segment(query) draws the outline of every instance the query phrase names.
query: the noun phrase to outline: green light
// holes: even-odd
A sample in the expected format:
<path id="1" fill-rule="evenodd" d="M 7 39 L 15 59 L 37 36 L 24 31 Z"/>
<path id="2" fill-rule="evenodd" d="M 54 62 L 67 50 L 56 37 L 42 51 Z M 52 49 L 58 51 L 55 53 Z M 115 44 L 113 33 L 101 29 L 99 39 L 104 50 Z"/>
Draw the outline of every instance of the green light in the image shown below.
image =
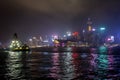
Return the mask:
<path id="1" fill-rule="evenodd" d="M 102 53 L 103 53 L 107 52 L 107 48 L 104 46 L 100 46 L 99 48 L 99 52 Z"/>
<path id="2" fill-rule="evenodd" d="M 99 76 L 105 76 L 107 73 L 107 69 L 109 66 L 108 56 L 105 54 L 100 54 L 97 59 L 98 59 L 98 65 L 97 63 L 98 67 L 97 72 Z M 100 80 L 101 80 L 101 79 L 100 78 Z"/>

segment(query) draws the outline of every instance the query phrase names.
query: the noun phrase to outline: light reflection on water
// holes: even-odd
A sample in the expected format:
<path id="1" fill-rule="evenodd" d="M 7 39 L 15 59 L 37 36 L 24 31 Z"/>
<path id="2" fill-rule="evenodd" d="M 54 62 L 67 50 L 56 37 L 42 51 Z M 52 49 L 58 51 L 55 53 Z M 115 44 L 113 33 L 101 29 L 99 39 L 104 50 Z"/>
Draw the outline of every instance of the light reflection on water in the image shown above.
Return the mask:
<path id="1" fill-rule="evenodd" d="M 22 53 L 10 52 L 8 55 L 8 57 L 6 61 L 7 65 L 6 63 L 7 69 L 7 75 L 6 73 L 7 77 L 8 77 L 12 79 L 14 79 L 19 78 L 20 72 L 21 74 L 21 69 L 19 69 L 23 66 L 21 60 L 22 59 L 21 56 Z"/>
<path id="2" fill-rule="evenodd" d="M 25 52 L 2 52 L 4 53 L 0 53 L 0 62 L 1 60 L 0 67 L 0 77 L 4 79 L 21 79 L 25 80 L 38 79 L 46 79 L 44 78 L 51 80 L 72 80 L 70 79 L 75 80 L 119 80 L 120 74 L 120 64 L 119 66 L 120 60 L 120 55 L 116 55 L 104 53 L 77 53 L 67 52 L 57 53 L 39 52 L 31 52 L 33 53 Z"/>

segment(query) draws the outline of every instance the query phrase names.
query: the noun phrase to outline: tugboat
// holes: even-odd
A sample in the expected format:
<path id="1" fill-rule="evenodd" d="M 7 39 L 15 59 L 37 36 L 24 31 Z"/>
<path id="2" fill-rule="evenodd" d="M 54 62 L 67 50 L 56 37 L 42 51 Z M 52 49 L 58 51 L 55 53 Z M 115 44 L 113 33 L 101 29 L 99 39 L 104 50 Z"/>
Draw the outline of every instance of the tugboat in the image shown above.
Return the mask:
<path id="1" fill-rule="evenodd" d="M 29 45 L 28 47 L 27 44 L 22 44 L 22 43 L 18 38 L 16 32 L 13 37 L 13 40 L 11 42 L 9 47 L 10 51 L 30 51 Z"/>

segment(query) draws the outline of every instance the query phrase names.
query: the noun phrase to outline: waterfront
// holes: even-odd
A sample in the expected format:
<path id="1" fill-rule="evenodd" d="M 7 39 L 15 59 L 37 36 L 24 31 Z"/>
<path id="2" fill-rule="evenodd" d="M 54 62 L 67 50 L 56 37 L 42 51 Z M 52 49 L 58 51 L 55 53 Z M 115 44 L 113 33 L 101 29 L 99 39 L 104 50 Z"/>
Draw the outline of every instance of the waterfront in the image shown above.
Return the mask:
<path id="1" fill-rule="evenodd" d="M 29 80 L 41 79 L 41 80 L 45 79 L 52 80 L 119 80 L 120 78 L 120 55 L 112 53 L 109 50 L 109 53 L 93 53 L 95 52 L 87 53 L 83 53 L 63 52 L 59 53 L 47 52 L 0 52 L 0 78 L 4 80 L 6 79 L 7 80 Z"/>

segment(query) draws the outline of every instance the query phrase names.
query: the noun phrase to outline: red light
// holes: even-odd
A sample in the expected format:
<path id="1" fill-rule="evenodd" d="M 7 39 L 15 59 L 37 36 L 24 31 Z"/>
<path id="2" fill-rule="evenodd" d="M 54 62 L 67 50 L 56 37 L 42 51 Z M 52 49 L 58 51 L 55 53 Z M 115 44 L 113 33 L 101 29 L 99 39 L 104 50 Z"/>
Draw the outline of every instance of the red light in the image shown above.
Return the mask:
<path id="1" fill-rule="evenodd" d="M 73 35 L 74 36 L 78 36 L 80 34 L 78 32 L 74 32 Z"/>

